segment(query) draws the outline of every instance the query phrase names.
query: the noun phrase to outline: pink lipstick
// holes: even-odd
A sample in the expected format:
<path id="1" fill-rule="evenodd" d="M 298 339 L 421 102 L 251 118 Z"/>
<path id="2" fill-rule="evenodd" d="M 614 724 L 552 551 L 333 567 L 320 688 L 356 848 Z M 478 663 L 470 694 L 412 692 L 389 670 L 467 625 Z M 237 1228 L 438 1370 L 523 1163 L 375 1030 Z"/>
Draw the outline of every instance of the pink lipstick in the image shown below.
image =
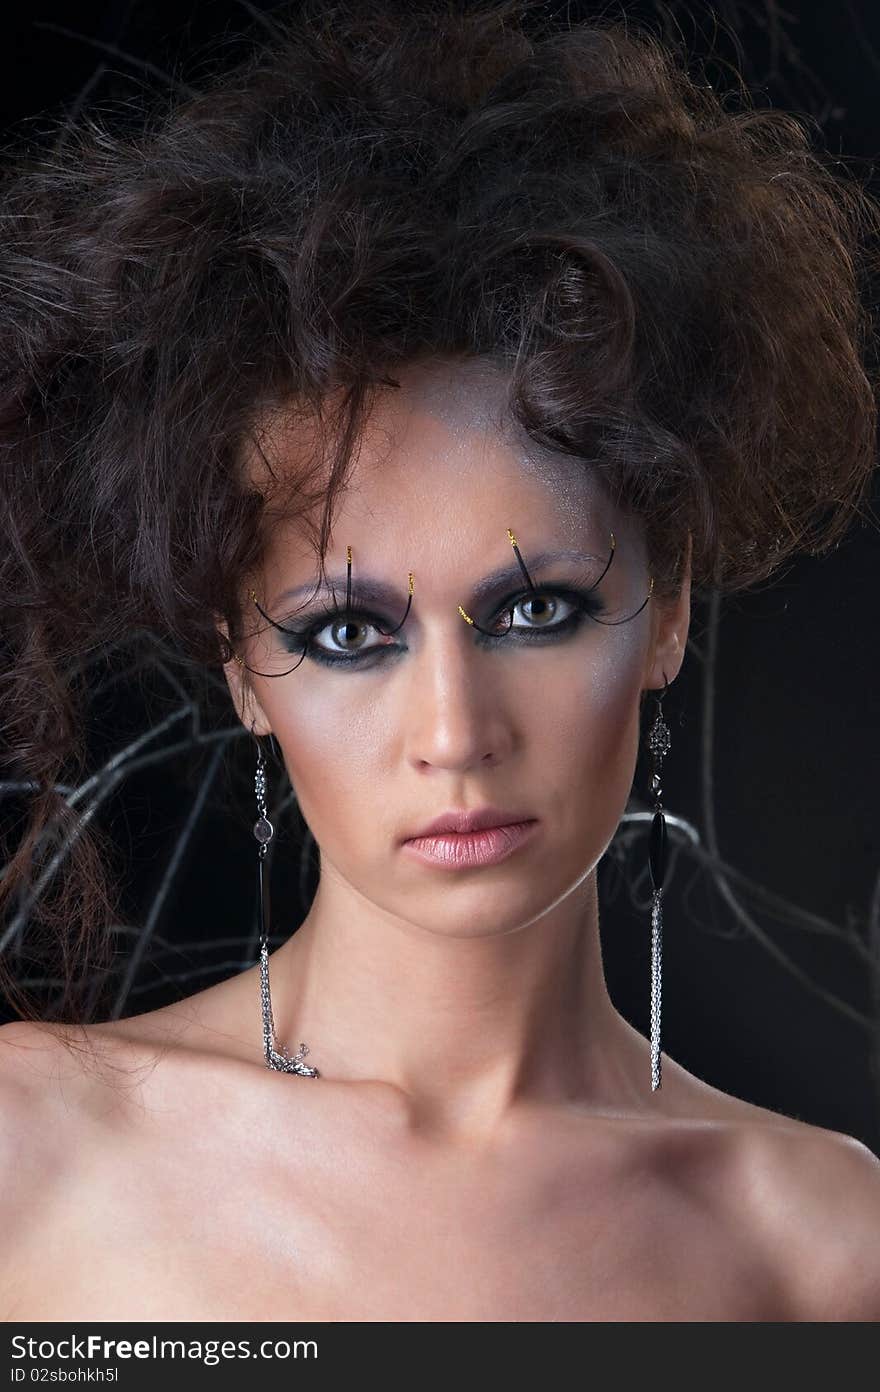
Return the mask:
<path id="1" fill-rule="evenodd" d="M 403 848 L 428 864 L 454 869 L 468 869 L 497 864 L 515 852 L 535 834 L 539 825 L 536 819 L 504 825 L 488 827 L 470 832 L 439 832 L 412 838 L 403 842 Z"/>

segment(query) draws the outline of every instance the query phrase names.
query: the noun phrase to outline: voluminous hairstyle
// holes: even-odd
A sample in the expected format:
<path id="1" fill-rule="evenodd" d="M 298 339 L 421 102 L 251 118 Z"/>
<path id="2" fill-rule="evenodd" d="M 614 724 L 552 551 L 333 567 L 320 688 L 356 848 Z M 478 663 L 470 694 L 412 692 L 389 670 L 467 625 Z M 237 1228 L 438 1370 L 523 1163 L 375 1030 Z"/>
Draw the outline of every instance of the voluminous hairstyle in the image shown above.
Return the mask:
<path id="1" fill-rule="evenodd" d="M 425 359 L 487 358 L 509 373 L 509 411 L 537 442 L 584 460 L 615 500 L 642 518 L 657 601 L 677 594 L 689 532 L 693 591 L 752 587 L 801 550 L 814 555 L 836 544 L 865 498 L 875 456 L 874 339 L 864 296 L 878 209 L 862 185 L 811 144 L 807 123 L 787 113 L 756 109 L 742 87 L 720 94 L 675 50 L 644 28 L 615 19 L 551 20 L 537 0 L 477 4 L 306 1 L 232 70 L 217 71 L 197 93 L 148 103 L 139 123 L 89 115 L 52 144 L 28 144 L 7 161 L 0 227 L 0 451 L 3 505 L 0 517 L 1 715 L 5 767 L 32 788 L 22 826 L 8 828 L 0 902 L 10 912 L 51 852 L 53 829 L 78 832 L 64 862 L 31 910 L 32 924 L 84 961 L 115 911 L 99 833 L 81 822 L 56 785 L 81 773 L 84 757 L 84 657 L 145 629 L 205 669 L 230 659 L 218 617 L 235 643 L 251 621 L 242 606 L 273 516 L 303 517 L 325 504 L 315 548 L 323 570 L 335 499 L 377 392 L 393 389 L 400 367 Z M 282 494 L 248 484 L 241 461 L 279 409 L 314 422 L 321 455 L 301 462 Z M 5 968 L 4 987 L 22 1015 L 30 1009 Z"/>

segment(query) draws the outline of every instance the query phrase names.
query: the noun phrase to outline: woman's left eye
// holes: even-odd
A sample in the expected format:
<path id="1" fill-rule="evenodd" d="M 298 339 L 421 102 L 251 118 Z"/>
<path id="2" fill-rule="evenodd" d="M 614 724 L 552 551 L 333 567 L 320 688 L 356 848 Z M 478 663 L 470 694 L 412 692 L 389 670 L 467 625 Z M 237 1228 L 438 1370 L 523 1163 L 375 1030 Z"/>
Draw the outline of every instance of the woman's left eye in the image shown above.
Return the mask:
<path id="1" fill-rule="evenodd" d="M 506 632 L 523 626 L 514 623 L 514 616 L 517 610 L 525 614 L 529 622 L 524 626 L 528 629 L 537 629 L 558 626 L 553 622 L 556 618 L 560 602 L 567 605 L 570 612 L 574 607 L 571 602 L 547 592 L 534 594 L 521 599 L 504 611 L 504 615 L 508 617 Z M 571 615 L 564 614 L 558 622 L 562 622 Z"/>

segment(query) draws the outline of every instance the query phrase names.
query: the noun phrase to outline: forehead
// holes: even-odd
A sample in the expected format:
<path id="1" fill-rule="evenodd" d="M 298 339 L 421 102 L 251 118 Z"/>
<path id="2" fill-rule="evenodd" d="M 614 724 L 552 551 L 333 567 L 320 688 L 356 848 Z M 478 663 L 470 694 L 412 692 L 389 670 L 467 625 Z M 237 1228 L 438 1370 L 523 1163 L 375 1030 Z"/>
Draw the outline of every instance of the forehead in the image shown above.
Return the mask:
<path id="1" fill-rule="evenodd" d="M 382 541 L 392 552 L 400 545 L 411 555 L 414 546 L 479 554 L 497 532 L 506 546 L 506 528 L 511 526 L 524 550 L 556 541 L 562 545 L 585 546 L 605 555 L 611 530 L 632 559 L 642 555 L 641 529 L 636 519 L 614 505 L 588 461 L 540 446 L 513 418 L 507 406 L 509 375 L 489 360 L 470 358 L 456 361 L 436 360 L 399 369 L 394 376 L 400 386 L 382 389 L 358 442 L 353 465 L 334 512 L 333 531 L 343 551 L 346 542 Z M 277 413 L 263 428 L 262 448 L 276 473 L 316 460 L 317 432 L 311 422 Z M 261 453 L 250 462 L 251 480 L 260 486 Z"/>

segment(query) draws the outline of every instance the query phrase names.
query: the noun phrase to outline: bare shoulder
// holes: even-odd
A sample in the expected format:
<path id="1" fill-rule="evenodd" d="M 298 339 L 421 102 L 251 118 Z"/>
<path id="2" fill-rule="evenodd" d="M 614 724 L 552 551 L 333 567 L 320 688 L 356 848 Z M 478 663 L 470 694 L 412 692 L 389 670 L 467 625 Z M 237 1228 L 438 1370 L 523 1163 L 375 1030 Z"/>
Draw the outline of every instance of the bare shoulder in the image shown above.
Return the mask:
<path id="1" fill-rule="evenodd" d="M 9 1161 L 20 1157 L 21 1149 L 29 1139 L 47 1134 L 43 1123 L 52 1098 L 69 1074 L 70 1064 L 65 1067 L 64 1031 L 55 1026 L 33 1022 L 17 1021 L 0 1026 L 0 1111 L 3 1117 L 3 1154 L 5 1180 Z"/>
<path id="2" fill-rule="evenodd" d="M 116 1031 L 101 1025 L 66 1025 L 55 1023 L 16 1021 L 0 1026 L 0 1098 L 10 1106 L 18 1105 L 28 1115 L 45 1117 L 51 1114 L 57 1122 L 65 1115 L 75 1117 L 83 1107 L 90 1109 L 110 1081 L 128 1076 L 134 1056 L 135 1039 L 122 1030 Z"/>
<path id="3" fill-rule="evenodd" d="M 674 1124 L 660 1131 L 659 1161 L 663 1171 L 718 1215 L 730 1246 L 744 1239 L 767 1273 L 786 1321 L 855 1321 L 880 1319 L 880 1160 L 867 1146 L 852 1136 L 761 1107 L 714 1088 L 670 1061 L 667 1106 Z"/>
<path id="4" fill-rule="evenodd" d="M 40 1192 L 56 1173 L 59 1153 L 59 1128 L 49 1125 L 48 1091 L 60 1063 L 58 1041 L 52 1031 L 30 1023 L 16 1022 L 0 1027 L 0 1229 L 5 1237 L 0 1247 L 0 1318 L 7 1318 L 7 1312 L 14 1306 L 17 1277 L 22 1250 L 29 1236 L 37 1211 Z"/>
<path id="5" fill-rule="evenodd" d="M 105 1033 L 94 1027 L 18 1021 L 0 1025 L 0 1208 L 6 1235 L 11 1237 L 17 1221 L 33 1210 L 23 1200 L 39 1188 L 43 1193 L 62 1179 L 86 1131 L 119 1108 L 123 1099 L 130 1096 L 140 1061 L 124 1037 Z"/>
<path id="6" fill-rule="evenodd" d="M 792 1321 L 880 1321 L 880 1158 L 853 1136 L 805 1123 L 786 1121 L 785 1125 L 748 1125 L 741 1130 L 734 1173 L 735 1201 L 754 1216 L 760 1238 L 777 1267 Z"/>

